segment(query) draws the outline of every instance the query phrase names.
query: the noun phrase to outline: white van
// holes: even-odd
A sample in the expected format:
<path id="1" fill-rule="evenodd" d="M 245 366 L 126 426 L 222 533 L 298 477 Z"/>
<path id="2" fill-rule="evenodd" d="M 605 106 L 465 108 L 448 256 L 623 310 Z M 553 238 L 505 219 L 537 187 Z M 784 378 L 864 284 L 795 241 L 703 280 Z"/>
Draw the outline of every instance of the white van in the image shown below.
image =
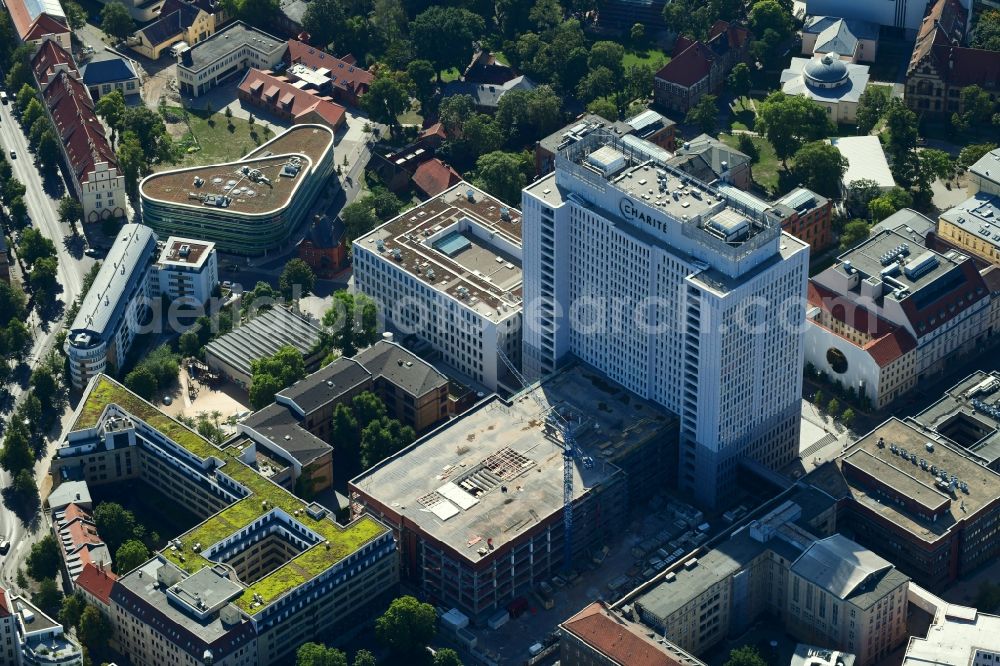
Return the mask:
<path id="1" fill-rule="evenodd" d="M 171 57 L 175 58 L 191 48 L 185 41 L 181 41 L 176 43 L 171 47 L 170 52 Z"/>

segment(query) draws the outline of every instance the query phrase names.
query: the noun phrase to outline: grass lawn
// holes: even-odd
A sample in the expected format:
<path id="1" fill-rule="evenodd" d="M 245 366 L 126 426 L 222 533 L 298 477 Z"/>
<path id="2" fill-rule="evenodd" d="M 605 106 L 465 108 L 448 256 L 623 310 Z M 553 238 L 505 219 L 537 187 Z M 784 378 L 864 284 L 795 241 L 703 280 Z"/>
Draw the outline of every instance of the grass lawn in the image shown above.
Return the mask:
<path id="1" fill-rule="evenodd" d="M 760 154 L 758 162 L 752 165 L 753 178 L 756 183 L 773 195 L 779 190 L 779 173 L 781 165 L 770 143 L 764 137 L 753 137 L 752 139 Z M 720 134 L 719 139 L 729 146 L 738 149 L 739 145 L 738 137 L 730 134 Z"/>
<path id="2" fill-rule="evenodd" d="M 751 99 L 746 97 L 742 97 L 736 99 L 731 106 L 732 116 L 733 119 L 731 125 L 733 129 L 753 130 L 755 126 L 756 114 Z"/>
<path id="3" fill-rule="evenodd" d="M 461 72 L 455 68 L 451 68 L 442 72 L 441 77 L 443 83 L 448 83 L 457 80 L 461 77 Z"/>
<path id="4" fill-rule="evenodd" d="M 179 166 L 196 166 L 231 161 L 239 159 L 256 147 L 275 136 L 275 129 L 257 120 L 252 126 L 243 118 L 231 118 L 233 130 L 228 129 L 227 119 L 222 112 L 215 112 L 211 117 L 203 110 L 188 110 L 188 123 L 191 128 L 176 140 L 186 151 L 197 145 L 200 149 L 185 153 L 177 165 L 161 165 L 161 168 L 175 168 Z M 179 107 L 167 107 L 168 114 L 178 118 L 183 118 L 183 110 Z"/>
<path id="5" fill-rule="evenodd" d="M 657 70 L 669 62 L 671 58 L 663 50 L 654 47 L 645 49 L 626 48 L 623 60 L 623 67 L 628 68 L 629 66 L 643 64 L 650 64 Z"/>

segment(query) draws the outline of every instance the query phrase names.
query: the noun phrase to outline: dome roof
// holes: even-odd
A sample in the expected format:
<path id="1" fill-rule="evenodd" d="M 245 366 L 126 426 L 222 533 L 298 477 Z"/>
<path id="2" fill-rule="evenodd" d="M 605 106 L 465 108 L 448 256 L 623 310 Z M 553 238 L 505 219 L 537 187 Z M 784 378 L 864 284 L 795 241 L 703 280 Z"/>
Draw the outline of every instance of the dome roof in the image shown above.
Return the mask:
<path id="1" fill-rule="evenodd" d="M 848 69 L 846 65 L 836 54 L 828 53 L 821 58 L 811 60 L 804 66 L 803 73 L 807 83 L 818 85 L 822 87 L 831 87 L 848 79 Z"/>

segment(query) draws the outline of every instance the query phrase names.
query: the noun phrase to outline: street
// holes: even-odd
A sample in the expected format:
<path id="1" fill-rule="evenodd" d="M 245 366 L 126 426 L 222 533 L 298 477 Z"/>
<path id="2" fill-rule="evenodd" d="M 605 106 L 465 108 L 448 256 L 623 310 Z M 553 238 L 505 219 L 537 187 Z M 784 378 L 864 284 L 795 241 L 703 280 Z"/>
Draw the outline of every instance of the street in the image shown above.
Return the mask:
<path id="1" fill-rule="evenodd" d="M 14 176 L 22 182 L 26 189 L 24 197 L 29 213 L 31 224 L 54 243 L 58 256 L 58 279 L 64 290 L 58 297 L 65 307 L 74 300 L 81 289 L 83 277 L 94 261 L 82 255 L 83 242 L 66 243 L 67 236 L 72 238 L 70 226 L 59 222 L 58 199 L 62 193 L 46 193 L 42 177 L 35 166 L 25 136 L 13 114 L 12 105 L 0 105 L 0 144 L 12 167 Z M 11 542 L 11 551 L 0 562 L 0 575 L 5 587 L 15 587 L 16 573 L 30 550 L 31 544 L 44 533 L 44 522 L 40 517 L 31 525 L 25 525 L 16 514 L 5 506 L 0 505 L 0 536 Z M 28 362 L 32 370 L 54 345 L 55 339 L 62 327 L 62 321 L 41 322 L 36 312 L 31 314 L 28 324 L 31 328 L 34 341 Z M 47 455 L 35 465 L 36 481 L 40 488 L 49 468 L 49 456 L 54 448 L 54 443 L 50 443 Z M 10 390 L 14 400 L 19 400 L 24 392 L 20 385 L 11 385 Z M 0 470 L 0 486 L 9 487 L 12 478 L 5 472 Z M 11 159 L 10 150 L 16 151 L 17 159 Z M 60 179 L 58 186 L 63 187 Z"/>

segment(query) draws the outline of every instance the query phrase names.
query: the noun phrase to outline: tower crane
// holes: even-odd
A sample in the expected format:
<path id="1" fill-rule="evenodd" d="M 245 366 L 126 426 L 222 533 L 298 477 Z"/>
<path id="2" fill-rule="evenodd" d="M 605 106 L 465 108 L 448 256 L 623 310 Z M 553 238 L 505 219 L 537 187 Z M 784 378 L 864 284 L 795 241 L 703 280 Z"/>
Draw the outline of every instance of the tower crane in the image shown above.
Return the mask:
<path id="1" fill-rule="evenodd" d="M 539 408 L 547 424 L 555 428 L 561 435 L 564 467 L 563 474 L 564 557 L 563 562 L 563 571 L 569 571 L 572 565 L 573 503 L 573 483 L 574 459 L 579 457 L 585 468 L 593 468 L 594 462 L 590 456 L 585 456 L 576 441 L 571 424 L 567 420 L 556 408 L 545 403 L 537 393 L 529 390 L 528 393 Z M 507 368 L 525 390 L 530 389 L 530 384 L 503 350 L 498 349 L 497 354 Z"/>

